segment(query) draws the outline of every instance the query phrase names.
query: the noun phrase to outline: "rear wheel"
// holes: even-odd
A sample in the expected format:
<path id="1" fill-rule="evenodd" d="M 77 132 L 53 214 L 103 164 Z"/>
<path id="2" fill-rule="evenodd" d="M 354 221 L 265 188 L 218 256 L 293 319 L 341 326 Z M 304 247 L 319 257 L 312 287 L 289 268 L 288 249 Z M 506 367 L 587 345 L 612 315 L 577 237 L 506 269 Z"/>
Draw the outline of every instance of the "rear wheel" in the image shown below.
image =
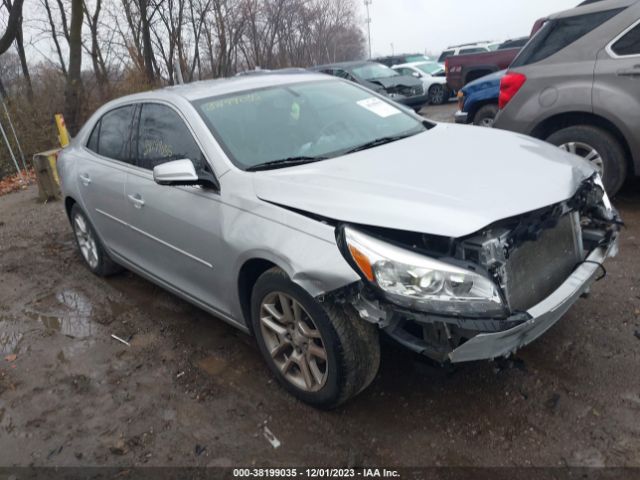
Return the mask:
<path id="1" fill-rule="evenodd" d="M 446 88 L 442 85 L 437 84 L 431 86 L 428 91 L 429 97 L 429 103 L 436 105 L 441 105 L 446 103 L 447 99 Z"/>
<path id="2" fill-rule="evenodd" d="M 380 359 L 380 350 L 377 327 L 360 319 L 356 312 L 341 306 L 319 303 L 300 287 L 292 282 L 282 270 L 275 268 L 264 273 L 257 281 L 252 293 L 252 324 L 259 348 L 268 365 L 284 388 L 303 401 L 319 408 L 334 408 L 366 388 L 373 380 L 378 370 Z"/>
<path id="3" fill-rule="evenodd" d="M 72 207 L 70 217 L 75 238 L 82 257 L 86 265 L 91 272 L 99 276 L 106 276 L 121 272 L 123 268 L 111 260 L 101 243 L 93 227 L 88 218 L 77 204 Z"/>
<path id="4" fill-rule="evenodd" d="M 627 165 L 624 150 L 616 138 L 608 132 L 600 128 L 587 125 L 581 125 L 564 128 L 550 135 L 546 140 L 568 152 L 578 155 L 590 162 L 602 177 L 605 188 L 608 194 L 612 196 L 618 192 L 626 179 Z"/>
<path id="5" fill-rule="evenodd" d="M 477 126 L 492 128 L 498 111 L 498 106 L 494 104 L 489 104 L 481 107 L 475 115 L 473 123 Z"/>

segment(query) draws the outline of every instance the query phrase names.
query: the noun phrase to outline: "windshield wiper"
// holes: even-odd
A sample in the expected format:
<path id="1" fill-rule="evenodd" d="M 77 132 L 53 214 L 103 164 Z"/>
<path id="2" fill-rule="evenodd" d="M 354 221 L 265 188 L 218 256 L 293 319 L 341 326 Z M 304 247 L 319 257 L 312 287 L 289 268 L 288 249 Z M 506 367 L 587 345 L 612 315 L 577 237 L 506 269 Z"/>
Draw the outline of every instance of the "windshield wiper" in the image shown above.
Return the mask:
<path id="1" fill-rule="evenodd" d="M 410 137 L 416 134 L 415 132 L 410 134 L 406 134 L 393 136 L 382 137 L 366 143 L 355 147 L 344 152 L 344 155 L 361 151 L 382 145 L 400 140 L 406 138 Z"/>
<path id="2" fill-rule="evenodd" d="M 283 159 L 276 160 L 270 161 L 260 164 L 249 167 L 245 170 L 250 172 L 255 171 L 267 170 L 292 166 L 311 163 L 328 159 L 330 157 L 295 156 Z"/>

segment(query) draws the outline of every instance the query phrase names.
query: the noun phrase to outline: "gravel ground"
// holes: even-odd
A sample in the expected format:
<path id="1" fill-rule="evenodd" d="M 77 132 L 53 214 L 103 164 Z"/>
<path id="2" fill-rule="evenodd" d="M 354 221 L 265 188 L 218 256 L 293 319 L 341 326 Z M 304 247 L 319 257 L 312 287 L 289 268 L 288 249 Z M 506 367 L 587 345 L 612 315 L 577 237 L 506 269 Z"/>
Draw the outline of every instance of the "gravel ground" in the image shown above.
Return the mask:
<path id="1" fill-rule="evenodd" d="M 622 234 L 620 257 L 608 262 L 609 277 L 594 286 L 590 298 L 579 301 L 560 323 L 508 363 L 477 362 L 446 370 L 392 345 L 384 345 L 381 371 L 371 387 L 342 408 L 329 413 L 312 410 L 281 391 L 265 367 L 251 338 L 129 272 L 106 280 L 92 276 L 82 265 L 60 202 L 37 204 L 35 188 L 0 197 L 0 465 L 152 465 L 193 466 L 268 465 L 521 466 L 640 466 L 640 384 L 638 380 L 640 336 L 640 182 L 628 185 L 616 202 L 629 226 Z M 450 118 L 453 105 L 425 109 L 424 115 L 443 120 Z M 261 433 L 265 423 L 282 444 L 275 450 Z M 111 338 L 111 333 L 130 340 L 130 348 Z"/>

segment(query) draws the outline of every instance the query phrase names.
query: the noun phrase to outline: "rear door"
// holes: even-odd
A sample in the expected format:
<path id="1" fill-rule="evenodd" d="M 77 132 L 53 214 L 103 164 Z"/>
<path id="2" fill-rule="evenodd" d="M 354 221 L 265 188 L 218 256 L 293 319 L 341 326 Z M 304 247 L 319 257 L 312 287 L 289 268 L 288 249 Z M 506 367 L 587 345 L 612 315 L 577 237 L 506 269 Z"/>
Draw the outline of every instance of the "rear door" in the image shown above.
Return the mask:
<path id="1" fill-rule="evenodd" d="M 126 173 L 132 161 L 130 149 L 131 127 L 136 106 L 130 105 L 117 108 L 104 114 L 94 128 L 85 147 L 84 158 L 78 169 L 78 179 L 83 204 L 90 219 L 97 230 L 99 236 L 109 250 L 121 253 L 125 245 L 126 229 L 125 219 L 127 207 L 124 194 Z"/>
<path id="2" fill-rule="evenodd" d="M 621 129 L 630 143 L 631 150 L 636 156 L 636 162 L 640 162 L 640 107 L 640 19 L 640 3 L 635 8 L 637 14 L 625 16 L 626 20 L 622 27 L 613 34 L 613 38 L 606 48 L 599 52 L 596 66 L 593 98 L 594 112 L 611 120 Z"/>
<path id="3" fill-rule="evenodd" d="M 221 206 L 219 192 L 212 189 L 198 186 L 160 186 L 153 181 L 153 167 L 173 160 L 188 159 L 193 162 L 197 172 L 213 172 L 192 132 L 182 117 L 173 107 L 158 103 L 146 103 L 141 106 L 136 137 L 132 144 L 138 168 L 131 169 L 127 177 L 125 193 L 127 205 L 127 220 L 132 232 L 132 261 L 140 268 L 182 292 L 218 311 L 226 296 L 231 297 L 219 283 L 221 279 L 216 274 L 225 260 L 221 237 Z"/>

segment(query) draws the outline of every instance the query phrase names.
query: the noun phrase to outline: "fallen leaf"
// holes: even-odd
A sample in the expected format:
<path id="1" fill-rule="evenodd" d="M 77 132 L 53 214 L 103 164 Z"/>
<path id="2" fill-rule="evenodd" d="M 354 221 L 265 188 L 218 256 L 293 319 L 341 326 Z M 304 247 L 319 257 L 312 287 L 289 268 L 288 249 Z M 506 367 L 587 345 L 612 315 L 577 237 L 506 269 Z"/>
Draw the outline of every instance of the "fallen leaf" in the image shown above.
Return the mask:
<path id="1" fill-rule="evenodd" d="M 36 179 L 34 170 L 31 169 L 27 171 L 22 170 L 22 177 L 17 174 L 11 175 L 0 179 L 0 196 L 22 189 L 26 188 L 27 185 L 23 182 L 23 178 L 27 183 L 33 183 Z"/>
<path id="2" fill-rule="evenodd" d="M 5 355 L 5 360 L 9 362 L 13 362 L 14 361 L 17 359 L 17 355 L 15 354 L 10 354 L 6 356 Z"/>

